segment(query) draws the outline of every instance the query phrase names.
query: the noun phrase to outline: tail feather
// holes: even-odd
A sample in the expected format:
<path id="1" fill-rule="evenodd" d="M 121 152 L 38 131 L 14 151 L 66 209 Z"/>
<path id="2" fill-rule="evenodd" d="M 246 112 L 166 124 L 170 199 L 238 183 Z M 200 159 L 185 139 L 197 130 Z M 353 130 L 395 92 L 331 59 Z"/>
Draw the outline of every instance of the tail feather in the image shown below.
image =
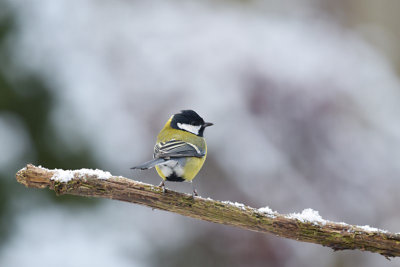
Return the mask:
<path id="1" fill-rule="evenodd" d="M 140 165 L 132 167 L 131 169 L 139 169 L 144 170 L 152 168 L 157 165 L 163 162 L 165 162 L 165 159 L 160 158 L 156 158 L 156 159 L 151 160 Z"/>

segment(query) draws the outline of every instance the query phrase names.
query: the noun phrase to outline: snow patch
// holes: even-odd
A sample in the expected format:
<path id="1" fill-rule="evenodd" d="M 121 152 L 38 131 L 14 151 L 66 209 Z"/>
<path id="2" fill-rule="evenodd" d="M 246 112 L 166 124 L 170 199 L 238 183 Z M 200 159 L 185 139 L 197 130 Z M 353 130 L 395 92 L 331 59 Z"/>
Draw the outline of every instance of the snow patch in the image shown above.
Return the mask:
<path id="1" fill-rule="evenodd" d="M 263 214 L 271 218 L 276 218 L 276 216 L 277 212 L 272 210 L 272 209 L 267 206 L 257 209 L 258 212 Z"/>
<path id="2" fill-rule="evenodd" d="M 77 177 L 96 176 L 98 180 L 99 179 L 103 180 L 108 179 L 112 176 L 110 172 L 103 171 L 98 169 L 95 170 L 91 169 L 87 169 L 83 168 L 85 169 L 75 170 L 61 170 L 57 169 L 53 170 L 55 171 L 51 179 L 65 183 L 71 180 L 76 176 Z"/>
<path id="3" fill-rule="evenodd" d="M 369 225 L 362 226 L 356 225 L 353 226 L 343 222 L 334 222 L 327 220 L 323 219 L 319 214 L 319 212 L 309 208 L 302 210 L 302 213 L 292 213 L 284 217 L 291 219 L 296 219 L 302 222 L 309 222 L 315 225 L 325 225 L 328 223 L 338 224 L 343 226 L 347 226 L 351 227 L 346 231 L 351 232 L 356 232 L 358 228 L 368 232 L 387 233 L 388 233 L 388 231 L 369 226 Z"/>
<path id="4" fill-rule="evenodd" d="M 369 226 L 370 225 L 366 225 L 362 226 L 357 226 L 357 227 L 362 229 L 363 230 L 369 232 L 373 232 L 386 233 L 389 231 L 384 230 Z"/>
<path id="5" fill-rule="evenodd" d="M 222 203 L 227 204 L 233 206 L 234 206 L 243 210 L 246 210 L 246 206 L 244 204 L 236 202 L 226 201 L 222 201 Z"/>
<path id="6" fill-rule="evenodd" d="M 292 213 L 284 217 L 291 219 L 296 219 L 302 222 L 309 222 L 316 225 L 321 224 L 319 225 L 324 225 L 328 222 L 322 218 L 319 214 L 319 212 L 309 208 L 302 210 L 302 213 Z"/>
<path id="7" fill-rule="evenodd" d="M 270 214 L 274 214 L 275 212 L 267 206 L 265 207 L 259 208 L 258 211 L 262 213 Z"/>

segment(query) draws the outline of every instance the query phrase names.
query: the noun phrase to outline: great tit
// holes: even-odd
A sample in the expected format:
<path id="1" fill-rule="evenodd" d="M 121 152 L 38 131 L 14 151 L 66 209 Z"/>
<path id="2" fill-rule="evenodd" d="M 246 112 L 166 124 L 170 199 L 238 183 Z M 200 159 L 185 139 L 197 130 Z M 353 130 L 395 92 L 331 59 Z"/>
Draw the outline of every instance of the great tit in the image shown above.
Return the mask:
<path id="1" fill-rule="evenodd" d="M 155 167 L 158 174 L 162 179 L 160 186 L 165 192 L 165 181 L 180 182 L 191 182 L 193 187 L 193 196 L 198 195 L 193 185 L 192 181 L 203 165 L 205 161 L 207 153 L 207 148 L 205 140 L 203 136 L 205 128 L 214 124 L 206 122 L 193 110 L 183 110 L 179 113 L 172 115 L 158 135 L 153 154 L 154 159 L 137 166 L 130 168 L 143 170 Z"/>

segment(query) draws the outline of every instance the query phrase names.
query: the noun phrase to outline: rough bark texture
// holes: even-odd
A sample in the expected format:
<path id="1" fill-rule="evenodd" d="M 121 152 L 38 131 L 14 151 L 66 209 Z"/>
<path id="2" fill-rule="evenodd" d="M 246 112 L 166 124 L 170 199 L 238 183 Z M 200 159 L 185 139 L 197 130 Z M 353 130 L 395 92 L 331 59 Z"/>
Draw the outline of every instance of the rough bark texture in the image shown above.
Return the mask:
<path id="1" fill-rule="evenodd" d="M 249 230 L 271 234 L 300 241 L 314 243 L 330 247 L 335 250 L 356 249 L 378 253 L 388 257 L 400 256 L 400 235 L 386 232 L 370 232 L 356 226 L 330 222 L 323 224 L 304 222 L 276 213 L 274 215 L 262 213 L 256 209 L 247 206 L 241 207 L 218 201 L 196 197 L 168 190 L 164 194 L 159 187 L 134 181 L 123 177 L 114 177 L 104 180 L 99 179 L 94 175 L 80 175 L 78 171 L 72 180 L 65 183 L 51 179 L 55 171 L 33 166 L 29 164 L 16 174 L 17 181 L 25 186 L 35 188 L 44 188 L 48 187 L 59 195 L 67 194 L 90 197 L 96 197 L 114 199 L 144 205 L 152 208 L 164 210 L 190 217 L 221 224 L 234 226 Z"/>

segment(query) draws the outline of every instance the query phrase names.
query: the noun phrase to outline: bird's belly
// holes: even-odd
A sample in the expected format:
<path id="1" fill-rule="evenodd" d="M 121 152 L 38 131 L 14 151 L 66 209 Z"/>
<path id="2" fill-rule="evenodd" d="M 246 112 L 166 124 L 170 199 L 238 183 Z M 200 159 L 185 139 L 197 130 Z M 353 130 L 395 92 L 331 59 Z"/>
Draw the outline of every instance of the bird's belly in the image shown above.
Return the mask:
<path id="1" fill-rule="evenodd" d="M 162 164 L 156 165 L 156 169 L 158 173 L 164 180 L 171 181 L 179 182 L 186 181 L 191 182 L 197 174 L 201 168 L 205 160 L 205 157 L 201 158 L 190 157 L 186 158 L 179 158 L 176 160 L 170 160 Z"/>
<path id="2" fill-rule="evenodd" d="M 173 160 L 170 160 L 163 164 L 158 165 L 158 167 L 161 173 L 162 173 L 166 180 L 180 182 L 185 180 L 183 177 L 184 173 L 184 169 L 182 165 L 177 161 Z"/>

